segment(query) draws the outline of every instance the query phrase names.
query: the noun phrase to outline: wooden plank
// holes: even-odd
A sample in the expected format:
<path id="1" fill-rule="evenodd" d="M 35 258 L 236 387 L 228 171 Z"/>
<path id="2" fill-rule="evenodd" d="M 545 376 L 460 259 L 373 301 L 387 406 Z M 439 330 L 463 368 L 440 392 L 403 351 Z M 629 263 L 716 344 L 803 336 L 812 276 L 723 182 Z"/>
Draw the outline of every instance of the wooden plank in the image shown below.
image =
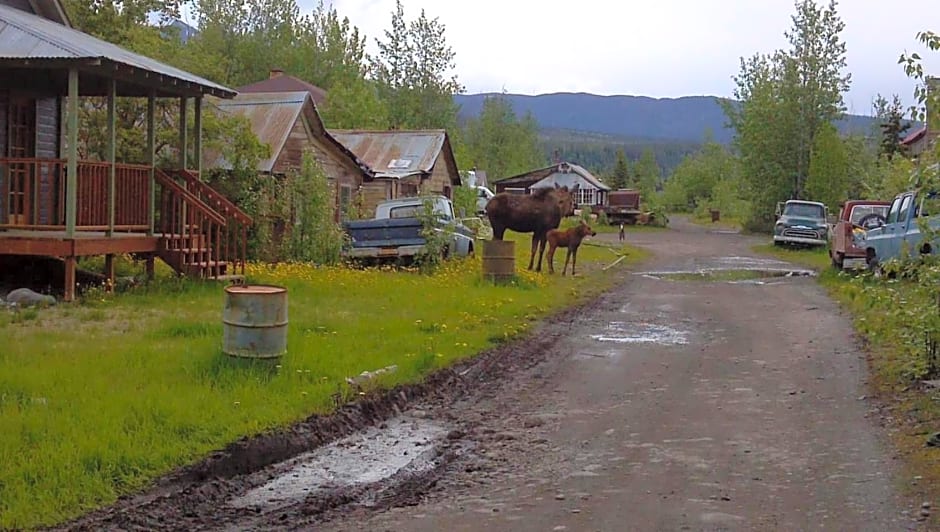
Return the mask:
<path id="1" fill-rule="evenodd" d="M 108 81 L 107 123 L 107 158 L 110 165 L 108 172 L 108 195 L 107 199 L 108 211 L 108 235 L 112 234 L 114 230 L 116 210 L 116 126 L 116 113 L 115 109 L 116 89 L 116 81 L 112 79 Z"/>
<path id="2" fill-rule="evenodd" d="M 187 108 L 188 98 L 183 97 L 179 99 L 179 113 L 180 111 L 179 125 L 180 129 L 179 134 L 179 168 L 184 170 L 187 169 L 188 141 L 187 116 Z"/>
<path id="3" fill-rule="evenodd" d="M 143 236 L 138 238 L 110 238 L 104 237 L 97 239 L 82 239 L 74 240 L 74 245 L 75 255 L 80 256 L 133 253 L 152 253 L 157 251 L 159 247 L 159 237 L 151 237 Z"/>
<path id="4" fill-rule="evenodd" d="M 78 184 L 77 173 L 78 113 L 79 109 L 78 95 L 79 91 L 78 82 L 78 68 L 69 68 L 68 86 L 67 163 L 66 204 L 66 232 L 70 236 L 75 232 L 77 209 L 77 188 Z"/>
<path id="5" fill-rule="evenodd" d="M 147 146 L 146 153 L 149 172 L 150 189 L 148 207 L 148 234 L 153 236 L 154 232 L 156 203 L 155 168 L 154 170 L 155 158 L 155 91 L 151 91 L 148 97 L 147 114 Z"/>
<path id="6" fill-rule="evenodd" d="M 76 259 L 75 255 L 72 255 L 65 258 L 65 268 L 64 291 L 64 300 L 68 302 L 73 301 L 75 297 Z"/>
<path id="7" fill-rule="evenodd" d="M 203 98 L 198 96 L 195 100 L 195 110 L 194 145 L 195 168 L 197 176 L 201 178 L 202 176 L 202 110 Z M 183 167 L 184 171 L 187 168 Z"/>
<path id="8" fill-rule="evenodd" d="M 72 241 L 55 239 L 4 238 L 0 240 L 0 255 L 17 255 L 40 256 L 62 257 L 71 254 L 73 247 Z"/>

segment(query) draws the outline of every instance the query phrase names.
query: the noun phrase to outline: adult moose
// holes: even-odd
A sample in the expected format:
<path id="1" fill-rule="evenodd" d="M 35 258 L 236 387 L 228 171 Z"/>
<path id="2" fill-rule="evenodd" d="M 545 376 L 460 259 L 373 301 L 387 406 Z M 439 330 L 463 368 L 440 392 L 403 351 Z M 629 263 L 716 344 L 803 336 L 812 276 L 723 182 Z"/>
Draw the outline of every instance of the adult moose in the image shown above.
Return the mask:
<path id="1" fill-rule="evenodd" d="M 513 194 L 503 192 L 495 195 L 486 205 L 486 214 L 493 229 L 494 240 L 502 240 L 507 229 L 522 233 L 533 233 L 530 258 L 528 269 L 532 271 L 537 247 L 539 253 L 536 271 L 541 271 L 542 260 L 545 249 L 548 231 L 558 228 L 563 217 L 573 215 L 575 206 L 574 197 L 579 185 L 575 184 L 570 190 L 565 186 L 560 187 L 556 184 L 554 188 L 539 188 L 527 195 Z"/>

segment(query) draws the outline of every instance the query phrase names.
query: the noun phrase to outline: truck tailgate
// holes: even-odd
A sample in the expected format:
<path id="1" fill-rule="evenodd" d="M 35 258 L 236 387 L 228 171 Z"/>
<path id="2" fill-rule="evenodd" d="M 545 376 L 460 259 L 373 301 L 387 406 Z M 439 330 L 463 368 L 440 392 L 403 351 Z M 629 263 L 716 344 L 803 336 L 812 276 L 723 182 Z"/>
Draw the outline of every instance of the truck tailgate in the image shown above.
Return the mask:
<path id="1" fill-rule="evenodd" d="M 387 247 L 421 245 L 425 244 L 425 239 L 421 236 L 422 226 L 420 220 L 413 218 L 405 218 L 401 219 L 376 219 L 347 222 L 344 226 L 352 241 L 352 247 Z"/>

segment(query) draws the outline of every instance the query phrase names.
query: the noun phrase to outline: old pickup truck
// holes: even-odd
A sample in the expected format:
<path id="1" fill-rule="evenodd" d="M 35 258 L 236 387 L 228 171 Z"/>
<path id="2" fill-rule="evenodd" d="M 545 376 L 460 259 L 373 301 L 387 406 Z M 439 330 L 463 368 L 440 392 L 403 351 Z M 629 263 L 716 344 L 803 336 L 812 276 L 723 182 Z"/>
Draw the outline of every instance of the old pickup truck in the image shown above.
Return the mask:
<path id="1" fill-rule="evenodd" d="M 445 255 L 466 256 L 474 253 L 474 232 L 455 219 L 453 203 L 444 196 L 404 198 L 384 201 L 377 205 L 375 219 L 351 221 L 344 223 L 344 229 L 349 237 L 349 243 L 343 251 L 344 257 L 356 259 L 395 260 L 411 260 L 425 251 L 427 242 L 422 234 L 424 226 L 420 216 L 427 202 L 431 204 L 436 222 L 435 230 L 445 232 L 448 236 L 448 243 L 445 249 Z"/>
<path id="2" fill-rule="evenodd" d="M 857 240 L 867 231 L 884 225 L 891 202 L 884 201 L 864 200 L 851 200 L 845 202 L 841 208 L 838 220 L 834 227 L 830 241 L 829 253 L 833 267 L 840 269 L 851 269 L 864 268 L 866 264 L 866 249 L 856 245 Z"/>
<path id="3" fill-rule="evenodd" d="M 935 231 L 940 229 L 940 194 L 933 192 L 908 191 L 897 195 L 890 206 L 884 225 L 867 231 L 859 236 L 855 245 L 866 250 L 866 262 L 870 270 L 878 271 L 883 263 L 900 257 L 905 250 L 912 255 L 917 254 L 925 255 L 935 253 L 940 243 L 937 239 L 921 233 L 921 222 L 926 221 L 928 228 Z"/>
<path id="4" fill-rule="evenodd" d="M 798 200 L 790 200 L 782 204 L 778 204 L 777 211 L 778 218 L 774 227 L 773 240 L 775 245 L 816 246 L 826 246 L 828 242 L 828 232 L 827 211 L 824 204 L 817 202 Z"/>

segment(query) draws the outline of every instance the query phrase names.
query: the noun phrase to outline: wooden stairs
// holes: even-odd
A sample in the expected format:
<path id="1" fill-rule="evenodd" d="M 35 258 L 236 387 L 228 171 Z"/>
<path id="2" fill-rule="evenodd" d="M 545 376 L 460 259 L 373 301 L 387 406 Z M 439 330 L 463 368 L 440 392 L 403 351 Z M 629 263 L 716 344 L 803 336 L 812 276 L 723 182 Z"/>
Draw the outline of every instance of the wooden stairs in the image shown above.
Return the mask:
<path id="1" fill-rule="evenodd" d="M 157 255 L 179 274 L 195 278 L 223 280 L 238 282 L 244 278 L 245 264 L 247 253 L 247 233 L 252 221 L 250 217 L 222 195 L 198 179 L 194 173 L 184 170 L 156 170 L 157 217 L 155 225 L 155 233 L 160 239 Z"/>

